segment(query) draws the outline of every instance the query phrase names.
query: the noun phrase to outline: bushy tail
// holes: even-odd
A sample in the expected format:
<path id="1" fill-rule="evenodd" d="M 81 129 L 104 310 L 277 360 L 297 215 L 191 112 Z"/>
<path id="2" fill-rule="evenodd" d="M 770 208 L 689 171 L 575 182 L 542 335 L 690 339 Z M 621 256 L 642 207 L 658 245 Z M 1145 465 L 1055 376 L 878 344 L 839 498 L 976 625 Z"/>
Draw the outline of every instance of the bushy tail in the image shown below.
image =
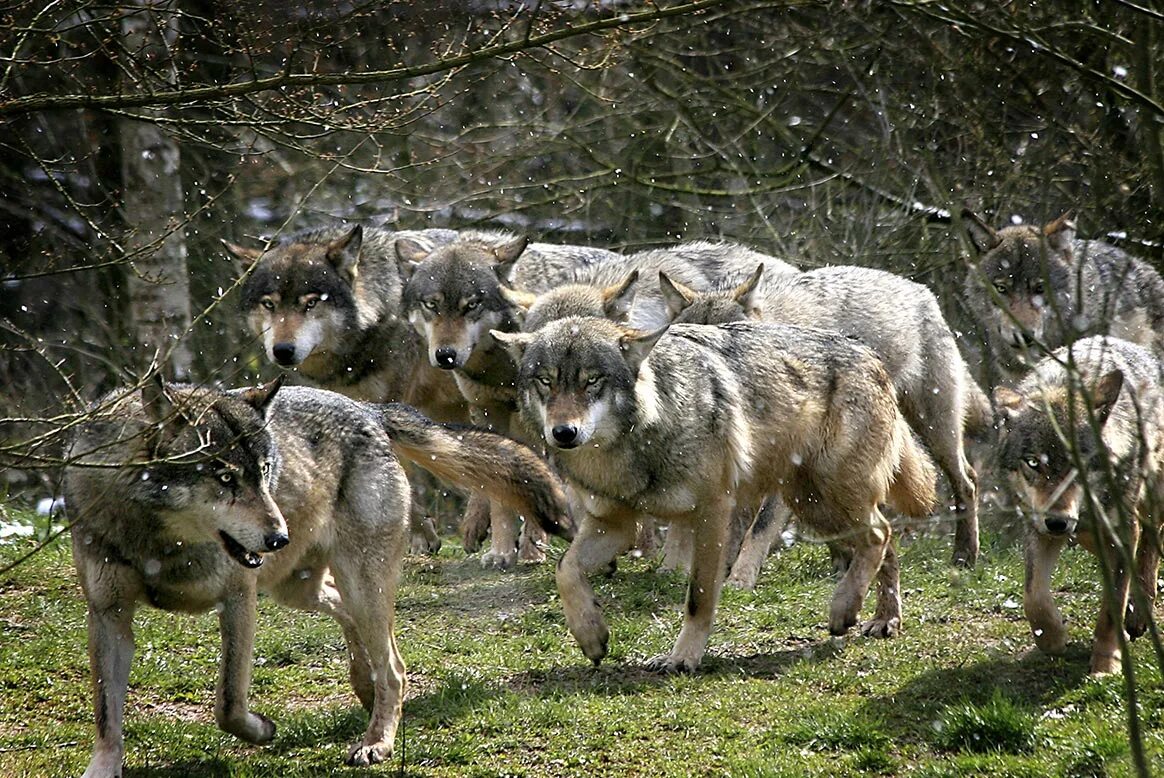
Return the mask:
<path id="1" fill-rule="evenodd" d="M 993 437 L 994 427 L 994 418 L 993 409 L 989 398 L 974 379 L 963 362 L 963 383 L 965 390 L 966 406 L 963 426 L 964 434 L 976 440 L 985 441 Z"/>
<path id="2" fill-rule="evenodd" d="M 895 447 L 901 452 L 898 461 L 889 490 L 889 502 L 900 512 L 911 517 L 924 517 L 932 514 L 936 501 L 936 472 L 933 462 L 917 442 L 904 419 L 898 414 L 894 433 L 900 445 Z"/>
<path id="3" fill-rule="evenodd" d="M 528 447 L 501 435 L 475 427 L 434 422 L 411 406 L 399 403 L 379 405 L 384 426 L 398 454 L 451 484 L 465 489 L 482 491 L 489 498 L 536 522 L 548 533 L 571 540 L 574 533 L 562 484 L 544 460 Z"/>

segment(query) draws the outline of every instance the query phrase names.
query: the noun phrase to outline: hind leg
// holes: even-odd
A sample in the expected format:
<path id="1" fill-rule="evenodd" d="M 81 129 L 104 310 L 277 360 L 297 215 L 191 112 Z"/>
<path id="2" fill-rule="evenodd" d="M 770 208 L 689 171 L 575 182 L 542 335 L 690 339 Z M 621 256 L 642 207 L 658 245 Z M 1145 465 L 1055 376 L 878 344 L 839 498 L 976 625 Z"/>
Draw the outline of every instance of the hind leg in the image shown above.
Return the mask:
<path id="1" fill-rule="evenodd" d="M 516 514 L 511 510 L 491 501 L 489 506 L 491 531 L 489 550 L 482 555 L 481 562 L 482 567 L 504 570 L 513 568 L 517 559 L 518 523 Z"/>
<path id="2" fill-rule="evenodd" d="M 900 631 L 902 622 L 902 605 L 900 593 L 899 564 L 895 540 L 891 537 L 886 545 L 885 555 L 877 576 L 877 605 L 874 618 L 862 625 L 861 630 L 864 635 L 875 637 L 892 637 Z"/>
<path id="3" fill-rule="evenodd" d="M 832 634 L 841 635 L 857 623 L 860 610 L 873 579 L 880 571 L 890 539 L 889 524 L 874 506 L 869 524 L 853 532 L 850 542 L 852 549 L 852 560 L 836 589 L 830 606 L 829 629 Z"/>
<path id="4" fill-rule="evenodd" d="M 463 518 L 459 526 L 463 550 L 468 554 L 477 552 L 488 534 L 490 526 L 490 502 L 485 496 L 479 493 L 472 493 L 468 498 Z"/>
<path id="5" fill-rule="evenodd" d="M 1157 530 L 1142 524 L 1143 529 L 1135 555 L 1136 578 L 1138 585 L 1136 595 L 1129 603 L 1125 620 L 1125 628 L 1131 638 L 1142 636 L 1146 632 L 1153 617 L 1153 610 L 1157 592 L 1157 579 L 1160 562 L 1160 539 Z M 1141 520 L 1147 518 L 1149 522 L 1151 517 L 1144 517 L 1141 512 Z"/>
<path id="6" fill-rule="evenodd" d="M 663 546 L 663 556 L 660 569 L 666 571 L 681 571 L 686 572 L 690 570 L 693 540 L 691 527 L 683 524 L 672 524 L 667 527 L 666 535 Z"/>
<path id="7" fill-rule="evenodd" d="M 785 504 L 780 498 L 773 496 L 765 500 L 752 525 L 747 531 L 735 561 L 732 566 L 727 584 L 736 588 L 751 590 L 755 588 L 759 573 L 774 544 L 789 524 L 790 514 Z"/>
<path id="8" fill-rule="evenodd" d="M 523 520 L 521 529 L 518 547 L 518 560 L 524 563 L 535 564 L 545 561 L 546 555 L 544 550 L 548 545 L 548 535 L 534 520 Z"/>

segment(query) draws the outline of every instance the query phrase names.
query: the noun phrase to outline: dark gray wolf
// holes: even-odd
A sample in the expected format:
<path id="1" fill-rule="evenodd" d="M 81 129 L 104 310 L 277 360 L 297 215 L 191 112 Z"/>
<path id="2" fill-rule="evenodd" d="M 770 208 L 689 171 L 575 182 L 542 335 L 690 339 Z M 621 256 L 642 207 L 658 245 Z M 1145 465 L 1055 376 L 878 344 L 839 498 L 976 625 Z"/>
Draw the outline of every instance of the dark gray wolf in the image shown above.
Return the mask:
<path id="1" fill-rule="evenodd" d="M 490 330 L 513 331 L 518 330 L 517 311 L 503 293 L 503 282 L 527 288 L 543 289 L 569 280 L 576 269 L 616 255 L 601 249 L 579 246 L 530 243 L 526 238 L 500 232 L 464 231 L 456 240 L 438 245 L 408 238 L 397 239 L 396 251 L 405 283 L 402 308 L 424 347 L 429 364 L 454 378 L 461 395 L 469 402 L 473 421 L 513 436 L 522 432 L 512 424 L 515 396 L 513 384 L 517 372 L 507 353 L 489 336 Z M 537 562 L 545 558 L 540 546 L 544 537 L 531 525 L 525 524 L 519 544 L 516 518 L 494 507 L 488 511 L 491 532 L 489 549 L 482 555 L 482 565 L 507 569 L 518 561 Z M 471 503 L 462 526 L 462 541 L 467 551 L 476 550 L 484 530 L 480 503 Z"/>
<path id="2" fill-rule="evenodd" d="M 1164 281 L 1151 266 L 1104 242 L 1077 240 L 1074 225 L 1066 214 L 1042 227 L 1024 224 L 995 230 L 969 210 L 962 211 L 962 222 L 978 255 L 970 268 L 965 284 L 966 299 L 985 336 L 987 344 L 1004 379 L 1016 380 L 1047 352 L 1089 335 L 1109 334 L 1141 345 L 1164 357 Z"/>
<path id="3" fill-rule="evenodd" d="M 1148 628 L 1157 586 L 1164 487 L 1164 388 L 1161 383 L 1161 365 L 1151 352 L 1117 338 L 1091 337 L 1060 349 L 1038 363 L 1015 389 L 998 387 L 994 396 L 1003 420 L 999 465 L 1012 481 L 1028 518 L 1024 609 L 1037 646 L 1048 653 L 1059 654 L 1066 648 L 1067 630 L 1051 596 L 1050 577 L 1062 549 L 1074 538 L 1095 554 L 1103 553 L 1115 575 L 1115 597 L 1102 596 L 1090 665 L 1091 674 L 1113 673 L 1121 669 L 1120 629 L 1136 637 Z M 1129 605 L 1130 569 L 1133 558 L 1139 594 Z"/>
<path id="4" fill-rule="evenodd" d="M 953 557 L 955 565 L 974 566 L 979 552 L 978 521 L 978 478 L 966 455 L 964 432 L 989 429 L 992 419 L 989 401 L 972 377 L 932 292 L 924 286 L 885 271 L 851 266 L 830 267 L 762 280 L 763 266 L 735 289 L 702 293 L 661 275 L 660 285 L 675 322 L 713 324 L 748 318 L 834 330 L 867 345 L 880 357 L 892 379 L 901 413 L 937 463 L 952 487 L 957 517 Z M 756 573 L 784 522 L 774 521 L 756 525 L 746 537 L 729 580 L 743 588 L 754 588 Z"/>
<path id="5" fill-rule="evenodd" d="M 566 507 L 561 489 L 543 461 L 522 445 L 480 430 L 437 425 L 407 406 L 360 404 L 332 392 L 301 387 L 278 388 L 278 384 L 231 392 L 151 382 L 141 390 L 123 390 L 100 400 L 71 443 L 65 485 L 72 525 L 73 556 L 88 604 L 89 646 L 97 736 L 87 778 L 121 775 L 123 755 L 123 717 L 133 645 L 132 617 L 139 601 L 170 611 L 218 610 L 223 646 L 214 716 L 221 728 L 251 743 L 266 743 L 274 737 L 275 724 L 248 706 L 257 592 L 264 592 L 287 606 L 327 613 L 339 622 L 349 649 L 351 685 L 371 716 L 364 738 L 349 751 L 349 764 L 380 763 L 389 756 L 401 711 L 405 667 L 396 646 L 393 627 L 395 587 L 407 541 L 408 486 L 397 453 L 468 489 L 485 488 L 491 496 L 559 531 Z"/>
<path id="6" fill-rule="evenodd" d="M 569 318 L 548 324 L 536 333 L 492 333 L 512 350 L 520 365 L 518 386 L 522 419 L 546 443 L 583 512 L 577 535 L 558 565 L 557 582 L 568 626 L 587 657 L 597 664 L 606 654 L 609 633 L 586 575 L 609 564 L 633 542 L 637 520 L 644 515 L 692 528 L 694 548 L 683 628 L 671 654 L 651 660 L 649 667 L 666 671 L 694 671 L 703 656 L 719 596 L 728 519 L 736 502 L 757 505 L 767 494 L 781 494 L 805 527 L 849 547 L 854 559 L 837 589 L 830 608 L 829 630 L 839 635 L 855 624 L 870 583 L 878 578 L 877 613 L 861 628 L 868 634 L 888 636 L 900 629 L 901 608 L 896 551 L 878 504 L 888 499 L 911 516 L 930 512 L 934 498 L 934 472 L 898 412 L 890 379 L 873 352 L 836 333 L 744 321 L 720 326 L 675 325 L 666 330 L 644 333 L 598 318 Z"/>
<path id="7" fill-rule="evenodd" d="M 450 376 L 429 366 L 423 356 L 423 345 L 405 319 L 401 299 L 403 284 L 397 265 L 394 245 L 399 238 L 430 246 L 456 239 L 456 231 L 435 229 L 397 232 L 357 225 L 313 229 L 289 234 L 264 250 L 241 247 L 224 241 L 225 247 L 239 259 L 246 274 L 241 290 L 241 307 L 250 330 L 261 342 L 269 362 L 295 371 L 317 386 L 335 391 L 357 400 L 410 403 L 440 421 L 468 421 L 468 409 Z M 414 550 L 437 550 L 441 542 L 418 504 L 413 507 Z"/>

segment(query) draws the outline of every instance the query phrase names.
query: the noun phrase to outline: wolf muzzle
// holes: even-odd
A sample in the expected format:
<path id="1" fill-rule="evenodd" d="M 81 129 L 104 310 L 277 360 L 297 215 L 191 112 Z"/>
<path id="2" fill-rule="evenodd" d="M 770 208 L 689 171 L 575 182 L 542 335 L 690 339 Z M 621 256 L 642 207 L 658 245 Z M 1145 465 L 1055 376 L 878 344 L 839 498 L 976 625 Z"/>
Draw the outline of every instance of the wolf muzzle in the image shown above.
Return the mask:
<path id="1" fill-rule="evenodd" d="M 291 367 L 298 364 L 296 357 L 296 347 L 294 343 L 288 342 L 282 342 L 272 345 L 272 355 L 278 364 L 285 367 Z"/>

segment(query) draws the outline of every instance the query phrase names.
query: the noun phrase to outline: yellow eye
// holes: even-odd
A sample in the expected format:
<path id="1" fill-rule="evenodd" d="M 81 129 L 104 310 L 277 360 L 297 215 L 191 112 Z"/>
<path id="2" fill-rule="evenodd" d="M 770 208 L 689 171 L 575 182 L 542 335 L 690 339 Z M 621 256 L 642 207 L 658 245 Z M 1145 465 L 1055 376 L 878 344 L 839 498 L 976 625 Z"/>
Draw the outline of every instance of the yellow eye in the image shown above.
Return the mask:
<path id="1" fill-rule="evenodd" d="M 435 301 L 431 300 L 422 300 L 422 306 L 427 309 L 431 311 L 435 311 L 437 306 Z"/>
<path id="2" fill-rule="evenodd" d="M 309 298 L 305 303 L 305 310 L 310 310 L 314 308 L 319 302 L 318 298 Z"/>
<path id="3" fill-rule="evenodd" d="M 275 304 L 272 300 L 268 299 L 261 300 L 261 305 L 267 310 L 272 311 L 276 308 Z"/>
<path id="4" fill-rule="evenodd" d="M 218 475 L 218 480 L 224 485 L 231 485 L 234 481 L 234 475 L 229 471 L 221 471 Z"/>
<path id="5" fill-rule="evenodd" d="M 547 376 L 541 375 L 536 377 L 536 380 L 541 384 L 547 388 L 551 386 L 551 379 Z"/>
<path id="6" fill-rule="evenodd" d="M 1040 458 L 1032 455 L 1024 458 L 1023 463 L 1024 465 L 1033 471 L 1037 471 L 1042 464 Z"/>
<path id="7" fill-rule="evenodd" d="M 1000 294 L 1008 294 L 1008 288 L 1006 284 L 1000 283 L 994 283 L 994 289 Z"/>

